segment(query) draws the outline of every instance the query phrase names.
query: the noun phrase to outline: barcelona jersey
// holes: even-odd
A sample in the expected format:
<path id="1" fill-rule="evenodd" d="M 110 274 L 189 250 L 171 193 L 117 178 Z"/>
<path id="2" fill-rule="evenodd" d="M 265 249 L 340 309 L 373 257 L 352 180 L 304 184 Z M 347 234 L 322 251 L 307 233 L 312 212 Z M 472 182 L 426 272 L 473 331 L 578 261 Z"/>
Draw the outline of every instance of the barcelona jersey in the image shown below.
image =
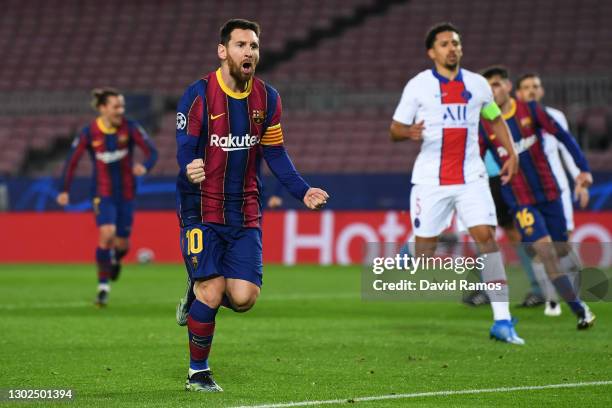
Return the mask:
<path id="1" fill-rule="evenodd" d="M 177 113 L 177 159 L 180 170 L 177 180 L 177 212 L 182 227 L 198 223 L 212 223 L 243 227 L 258 227 L 261 215 L 261 196 L 260 167 L 262 158 L 266 161 L 272 172 L 295 198 L 302 200 L 309 187 L 297 172 L 289 158 L 283 144 L 284 138 L 280 122 L 282 110 L 280 97 L 276 90 L 256 77 L 252 78 L 243 92 L 234 92 L 224 83 L 220 68 L 190 85 L 179 102 Z M 186 175 L 186 165 L 196 159 L 202 159 L 204 163 L 205 179 L 199 184 L 191 184 Z"/>
<path id="2" fill-rule="evenodd" d="M 84 128 L 74 140 L 61 177 L 59 191 L 68 192 L 79 160 L 86 151 L 93 161 L 93 174 L 92 195 L 99 198 L 112 198 L 117 201 L 134 199 L 136 183 L 132 170 L 134 149 L 136 145 L 142 150 L 146 157 L 144 165 L 148 171 L 153 167 L 157 159 L 157 152 L 153 144 L 142 127 L 132 120 L 124 119 L 119 127 L 108 128 L 100 117 Z"/>
<path id="3" fill-rule="evenodd" d="M 585 157 L 572 136 L 550 117 L 542 107 L 534 101 L 527 103 L 511 99 L 512 108 L 504 117 L 509 129 L 519 160 L 519 173 L 512 178 L 511 182 L 503 186 L 502 195 L 510 207 L 554 201 L 560 197 L 560 189 L 552 171 L 544 149 L 543 140 L 543 131 L 553 135 L 566 146 L 580 170 L 588 173 L 589 168 Z M 487 149 L 491 151 L 496 162 L 501 166 L 509 158 L 508 153 L 492 130 L 490 123 L 485 120 L 481 120 L 479 130 L 481 152 L 483 156 Z"/>

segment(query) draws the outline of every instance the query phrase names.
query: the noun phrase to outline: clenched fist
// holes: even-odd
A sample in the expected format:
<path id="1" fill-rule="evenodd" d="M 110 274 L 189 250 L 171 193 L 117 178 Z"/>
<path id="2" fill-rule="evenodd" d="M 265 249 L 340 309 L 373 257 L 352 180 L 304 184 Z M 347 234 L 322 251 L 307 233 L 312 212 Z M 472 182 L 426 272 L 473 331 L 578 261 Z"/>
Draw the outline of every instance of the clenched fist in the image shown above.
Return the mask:
<path id="1" fill-rule="evenodd" d="M 132 171 L 134 176 L 142 176 L 146 174 L 147 173 L 147 169 L 146 168 L 143 164 L 139 163 L 135 163 L 133 166 L 133 170 Z"/>
<path id="2" fill-rule="evenodd" d="M 56 198 L 57 203 L 61 206 L 63 207 L 69 204 L 69 193 L 65 192 L 60 192 Z"/>
<path id="3" fill-rule="evenodd" d="M 306 193 L 303 199 L 303 201 L 308 208 L 314 210 L 320 209 L 326 204 L 329 197 L 328 193 L 321 189 L 317 188 L 310 188 Z"/>
<path id="4" fill-rule="evenodd" d="M 205 178 L 204 163 L 202 159 L 195 159 L 186 166 L 186 173 L 188 180 L 192 183 L 197 184 L 202 182 Z"/>

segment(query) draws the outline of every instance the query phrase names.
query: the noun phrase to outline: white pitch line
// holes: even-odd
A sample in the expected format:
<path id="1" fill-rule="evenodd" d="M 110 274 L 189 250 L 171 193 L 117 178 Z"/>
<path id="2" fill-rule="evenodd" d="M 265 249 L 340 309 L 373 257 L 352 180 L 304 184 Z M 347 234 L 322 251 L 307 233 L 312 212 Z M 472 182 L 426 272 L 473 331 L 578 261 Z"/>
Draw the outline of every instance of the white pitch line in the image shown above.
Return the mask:
<path id="1" fill-rule="evenodd" d="M 568 388 L 573 388 L 593 386 L 612 385 L 612 381 L 607 380 L 605 381 L 583 382 L 576 383 L 556 384 L 533 386 L 527 386 L 507 387 L 483 389 L 459 390 L 453 390 L 415 393 L 395 394 L 376 396 L 352 398 L 330 400 L 310 401 L 268 404 L 234 407 L 237 408 L 279 408 L 298 407 L 346 403 L 351 402 L 362 402 L 386 400 L 442 396 L 491 393 L 538 390 Z"/>

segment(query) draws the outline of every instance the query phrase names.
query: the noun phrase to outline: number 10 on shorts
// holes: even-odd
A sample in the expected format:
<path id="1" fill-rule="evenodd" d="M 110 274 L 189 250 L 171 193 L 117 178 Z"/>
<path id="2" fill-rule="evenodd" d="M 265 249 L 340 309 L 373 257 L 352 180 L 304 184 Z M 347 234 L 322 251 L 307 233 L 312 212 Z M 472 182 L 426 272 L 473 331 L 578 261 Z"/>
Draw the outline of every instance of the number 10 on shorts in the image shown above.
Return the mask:
<path id="1" fill-rule="evenodd" d="M 194 228 L 186 232 L 187 246 L 187 255 L 198 254 L 203 251 L 203 233 L 201 229 L 197 228 Z"/>

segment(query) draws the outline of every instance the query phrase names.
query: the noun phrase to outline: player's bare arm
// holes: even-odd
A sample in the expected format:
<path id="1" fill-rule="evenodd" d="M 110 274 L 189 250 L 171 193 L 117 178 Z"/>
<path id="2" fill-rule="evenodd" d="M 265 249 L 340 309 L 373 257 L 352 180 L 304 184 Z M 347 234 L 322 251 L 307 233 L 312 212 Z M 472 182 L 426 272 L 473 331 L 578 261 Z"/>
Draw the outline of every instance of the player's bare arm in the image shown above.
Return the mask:
<path id="1" fill-rule="evenodd" d="M 501 168 L 500 173 L 502 184 L 506 184 L 511 181 L 512 177 L 517 174 L 519 168 L 518 165 L 518 157 L 515 150 L 514 145 L 511 140 L 509 131 L 506 123 L 502 116 L 500 115 L 490 121 L 494 133 L 499 139 L 503 146 L 510 155 Z"/>
<path id="2" fill-rule="evenodd" d="M 422 133 L 425 128 L 424 121 L 421 121 L 412 125 L 406 125 L 396 121 L 392 121 L 390 128 L 390 135 L 392 140 L 396 142 L 398 141 L 411 140 L 418 141 L 422 140 Z"/>
<path id="3" fill-rule="evenodd" d="M 202 159 L 194 159 L 191 163 L 187 164 L 186 169 L 186 174 L 189 181 L 194 184 L 201 183 L 205 178 L 204 163 Z"/>

